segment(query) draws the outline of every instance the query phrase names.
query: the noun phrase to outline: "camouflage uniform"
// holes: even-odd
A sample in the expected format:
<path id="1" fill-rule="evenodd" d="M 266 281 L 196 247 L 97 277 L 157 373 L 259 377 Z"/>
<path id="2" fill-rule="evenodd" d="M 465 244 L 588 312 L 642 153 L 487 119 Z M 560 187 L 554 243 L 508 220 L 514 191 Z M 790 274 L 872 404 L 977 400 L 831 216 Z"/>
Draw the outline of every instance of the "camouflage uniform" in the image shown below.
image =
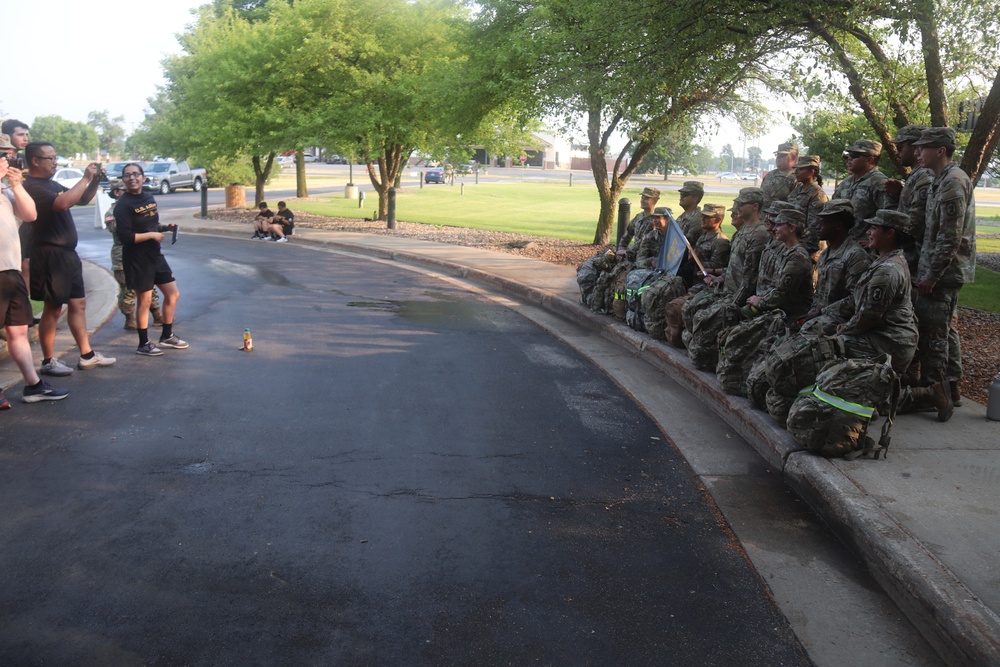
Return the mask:
<path id="1" fill-rule="evenodd" d="M 852 296 L 832 304 L 824 310 L 824 314 L 832 314 L 848 320 L 838 333 L 844 339 L 847 356 L 851 358 L 869 358 L 886 353 L 891 355 L 893 370 L 900 375 L 905 371 L 915 354 L 918 335 L 910 293 L 910 276 L 905 257 L 901 249 L 896 249 L 876 259 L 858 281 Z"/>
<path id="2" fill-rule="evenodd" d="M 731 242 L 721 230 L 713 231 L 702 231 L 693 246 L 695 251 L 703 266 L 708 269 L 723 268 L 727 265 L 731 249 Z"/>
<path id="3" fill-rule="evenodd" d="M 828 246 L 820 255 L 817 265 L 818 273 L 818 283 L 813 299 L 812 309 L 819 311 L 832 303 L 851 296 L 861 276 L 871 265 L 870 254 L 851 238 L 847 238 L 836 250 Z"/>
<path id="4" fill-rule="evenodd" d="M 634 265 L 638 269 L 646 269 L 653 268 L 658 257 L 663 240 L 663 236 L 659 231 L 651 227 L 638 242 Z"/>
<path id="5" fill-rule="evenodd" d="M 918 280 L 937 280 L 931 296 L 918 294 L 915 304 L 920 325 L 920 357 L 923 379 L 933 383 L 949 380 L 956 381 L 962 377 L 961 353 L 959 336 L 954 324 L 957 314 L 958 294 L 963 284 L 973 282 L 975 273 L 975 206 L 970 178 L 955 163 L 951 163 L 933 180 L 928 193 L 924 237 L 919 259 Z"/>
<path id="6" fill-rule="evenodd" d="M 118 284 L 118 306 L 120 311 L 126 318 L 125 328 L 136 329 L 135 315 L 136 299 L 135 291 L 126 287 L 123 265 L 123 257 L 122 244 L 116 232 L 116 224 L 114 216 L 114 206 L 110 206 L 105 215 L 105 228 L 111 233 L 113 241 L 111 252 L 111 260 L 114 278 Z M 162 327 L 162 319 L 158 292 L 154 286 L 150 309 L 154 325 Z M 109 186 L 109 190 L 118 189 L 124 190 L 124 183 L 118 179 L 114 179 Z"/>
<path id="7" fill-rule="evenodd" d="M 829 197 L 819 184 L 815 183 L 805 186 L 797 181 L 792 191 L 786 200 L 802 209 L 806 216 L 806 230 L 801 242 L 811 256 L 820 250 L 820 241 L 818 237 L 818 216 Z"/>
<path id="8" fill-rule="evenodd" d="M 776 200 L 786 201 L 791 193 L 795 184 L 794 173 L 794 169 L 783 172 L 776 169 L 768 172 L 762 180 L 760 188 L 765 194 L 765 206 Z"/>
<path id="9" fill-rule="evenodd" d="M 919 271 L 919 257 L 926 227 L 925 222 L 928 196 L 934 176 L 933 172 L 923 167 L 918 167 L 911 172 L 906 179 L 900 198 L 897 210 L 910 216 L 912 235 L 916 242 L 904 249 L 912 275 L 916 275 Z"/>
<path id="10" fill-rule="evenodd" d="M 701 226 L 702 222 L 702 212 L 698 208 L 691 211 L 683 213 L 676 221 L 693 248 L 695 246 L 702 232 Z"/>
<path id="11" fill-rule="evenodd" d="M 785 248 L 784 244 L 771 236 L 765 245 L 760 258 L 757 282 L 755 293 L 760 294 L 774 286 L 778 274 L 779 258 Z"/>
<path id="12" fill-rule="evenodd" d="M 790 247 L 782 245 L 775 257 L 775 273 L 770 287 L 761 291 L 759 282 L 757 293 L 761 298 L 756 308 L 761 311 L 780 309 L 784 311 L 789 318 L 796 318 L 808 312 L 812 296 L 812 261 L 805 248 L 800 244 Z"/>
<path id="13" fill-rule="evenodd" d="M 758 279 L 760 258 L 764 248 L 770 236 L 762 223 L 759 221 L 751 224 L 745 224 L 740 231 L 740 241 L 738 250 L 735 240 L 731 252 L 730 263 L 727 268 L 726 287 L 736 305 L 742 306 L 748 297 L 755 293 Z M 733 267 L 733 255 L 741 255 L 737 267 Z"/>
<path id="14" fill-rule="evenodd" d="M 896 198 L 885 191 L 885 182 L 889 179 L 875 166 L 869 171 L 861 175 L 850 175 L 837 186 L 833 199 L 849 199 L 854 207 L 855 223 L 851 229 L 851 237 L 857 240 L 865 240 L 867 228 L 865 220 L 872 218 L 879 209 L 896 209 L 898 202 Z M 865 153 L 877 158 L 881 153 L 882 143 L 866 140 L 859 140 L 845 150 L 852 152 Z"/>
<path id="15" fill-rule="evenodd" d="M 618 249 L 628 249 L 634 238 L 637 244 L 649 228 L 652 214 L 641 211 L 628 223 L 625 231 L 618 244 Z"/>

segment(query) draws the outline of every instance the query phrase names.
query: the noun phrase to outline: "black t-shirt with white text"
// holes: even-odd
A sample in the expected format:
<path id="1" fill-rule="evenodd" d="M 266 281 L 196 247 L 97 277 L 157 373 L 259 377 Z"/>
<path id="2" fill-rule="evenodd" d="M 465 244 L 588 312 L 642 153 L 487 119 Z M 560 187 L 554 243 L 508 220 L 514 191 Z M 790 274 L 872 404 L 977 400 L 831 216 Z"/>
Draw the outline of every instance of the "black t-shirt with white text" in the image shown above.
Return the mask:
<path id="1" fill-rule="evenodd" d="M 75 250 L 78 240 L 77 229 L 70 211 L 56 212 L 53 207 L 54 202 L 59 194 L 68 191 L 64 186 L 50 179 L 35 177 L 29 175 L 24 178 L 24 187 L 35 203 L 37 215 L 35 222 L 31 226 L 34 246 L 54 246 Z"/>
<path id="2" fill-rule="evenodd" d="M 122 244 L 124 262 L 133 262 L 154 258 L 160 254 L 160 244 L 152 239 L 137 243 L 134 238 L 138 234 L 159 231 L 159 217 L 156 202 L 151 194 L 144 192 L 140 194 L 126 193 L 120 196 L 114 208 L 114 213 L 117 235 Z"/>

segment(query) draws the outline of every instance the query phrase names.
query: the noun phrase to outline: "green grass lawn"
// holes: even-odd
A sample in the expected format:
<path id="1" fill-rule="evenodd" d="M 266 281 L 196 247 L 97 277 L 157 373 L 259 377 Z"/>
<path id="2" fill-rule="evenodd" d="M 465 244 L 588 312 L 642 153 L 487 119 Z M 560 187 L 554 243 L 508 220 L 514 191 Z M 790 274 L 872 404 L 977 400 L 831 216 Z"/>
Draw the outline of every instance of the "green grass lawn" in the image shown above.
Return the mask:
<path id="1" fill-rule="evenodd" d="M 593 241 L 599 213 L 599 202 L 592 182 L 576 183 L 572 188 L 566 183 L 507 183 L 465 184 L 464 196 L 460 185 L 426 185 L 422 189 L 415 185 L 405 187 L 397 196 L 397 220 L 435 225 L 465 227 L 560 238 L 586 242 Z M 296 202 L 296 208 L 304 212 L 335 217 L 370 217 L 377 206 L 375 196 L 369 192 L 363 212 L 359 211 L 357 200 L 350 200 L 339 197 L 324 198 L 316 202 Z M 678 216 L 682 211 L 677 203 L 678 193 L 672 189 L 663 191 L 659 205 L 667 206 Z M 632 200 L 631 214 L 635 215 L 639 210 L 641 187 L 627 187 L 622 196 Z M 731 207 L 733 194 L 708 194 L 702 203 L 717 203 Z M 671 189 L 680 186 L 671 182 Z M 726 233 L 734 231 L 729 225 Z"/>
<path id="2" fill-rule="evenodd" d="M 959 294 L 959 306 L 973 308 L 993 312 L 1000 312 L 1000 273 L 993 271 L 982 266 L 977 266 L 974 283 L 964 285 Z"/>

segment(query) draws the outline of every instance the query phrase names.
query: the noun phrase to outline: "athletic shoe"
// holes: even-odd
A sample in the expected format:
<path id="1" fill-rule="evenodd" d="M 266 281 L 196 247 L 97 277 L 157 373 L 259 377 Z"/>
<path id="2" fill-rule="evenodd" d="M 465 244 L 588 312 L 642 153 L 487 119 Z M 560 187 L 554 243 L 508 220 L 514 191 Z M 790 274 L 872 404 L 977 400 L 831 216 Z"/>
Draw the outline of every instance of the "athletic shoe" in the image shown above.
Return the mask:
<path id="1" fill-rule="evenodd" d="M 116 362 L 116 358 L 105 357 L 98 352 L 94 351 L 94 356 L 89 359 L 80 358 L 78 364 L 78 368 L 82 370 L 88 370 L 98 367 L 102 367 L 114 365 Z"/>
<path id="2" fill-rule="evenodd" d="M 261 238 L 259 234 L 255 234 L 249 238 L 252 240 L 256 240 Z"/>
<path id="3" fill-rule="evenodd" d="M 22 401 L 26 403 L 31 403 L 43 401 L 54 401 L 63 399 L 68 396 L 68 391 L 54 388 L 42 379 L 39 386 L 33 388 L 26 385 L 22 393 Z"/>
<path id="4" fill-rule="evenodd" d="M 2 390 L 0 390 L 0 410 L 7 410 L 11 407 L 9 402 L 4 395 Z"/>
<path id="5" fill-rule="evenodd" d="M 142 356 L 160 356 L 164 354 L 161 349 L 155 346 L 150 342 L 147 343 L 138 347 L 135 353 Z"/>
<path id="6" fill-rule="evenodd" d="M 281 243 L 283 242 L 287 242 L 287 238 L 283 237 L 282 237 L 275 239 L 275 242 Z"/>
<path id="7" fill-rule="evenodd" d="M 184 349 L 189 347 L 188 343 L 180 339 L 174 334 L 168 338 L 159 340 L 158 344 L 161 346 L 177 349 Z"/>
<path id="8" fill-rule="evenodd" d="M 60 360 L 56 358 L 52 358 L 48 363 L 42 363 L 39 373 L 52 376 L 66 376 L 72 374 L 75 370 L 65 364 Z"/>

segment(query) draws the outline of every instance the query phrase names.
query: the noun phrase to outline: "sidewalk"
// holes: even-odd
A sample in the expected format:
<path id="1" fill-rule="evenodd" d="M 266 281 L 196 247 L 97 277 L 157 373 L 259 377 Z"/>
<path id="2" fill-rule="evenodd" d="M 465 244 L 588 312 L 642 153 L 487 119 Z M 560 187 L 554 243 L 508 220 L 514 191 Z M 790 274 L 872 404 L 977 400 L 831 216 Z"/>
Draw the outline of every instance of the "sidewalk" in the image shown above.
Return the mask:
<path id="1" fill-rule="evenodd" d="M 946 662 L 955 665 L 1000 665 L 1000 470 L 1000 423 L 986 420 L 984 407 L 967 399 L 947 424 L 938 423 L 932 412 L 898 417 L 887 460 L 828 460 L 803 452 L 786 431 L 744 399 L 723 394 L 714 375 L 693 369 L 684 351 L 633 331 L 612 318 L 593 314 L 581 305 L 573 268 L 507 254 L 403 238 L 300 228 L 290 242 L 320 245 L 352 253 L 426 266 L 481 283 L 534 304 L 596 331 L 672 377 L 711 407 L 774 468 L 783 471 L 787 484 L 813 507 L 868 566 L 873 575 Z M 250 225 L 198 220 L 188 211 L 164 213 L 162 222 L 179 222 L 182 232 L 249 238 Z M 101 312 L 91 299 L 87 311 Z M 113 297 L 100 319 L 114 308 Z"/>

